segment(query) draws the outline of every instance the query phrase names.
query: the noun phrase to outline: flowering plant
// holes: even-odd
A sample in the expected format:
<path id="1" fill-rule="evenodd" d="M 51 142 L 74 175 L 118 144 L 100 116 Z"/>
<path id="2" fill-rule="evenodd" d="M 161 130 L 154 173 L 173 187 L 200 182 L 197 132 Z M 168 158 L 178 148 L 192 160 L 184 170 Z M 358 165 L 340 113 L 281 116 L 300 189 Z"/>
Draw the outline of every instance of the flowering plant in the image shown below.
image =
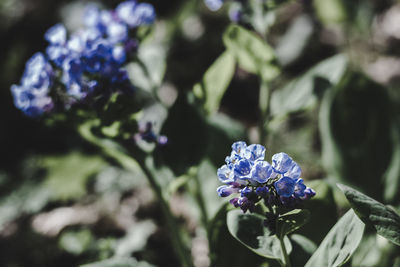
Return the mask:
<path id="1" fill-rule="evenodd" d="M 324 266 L 397 266 L 400 261 L 399 168 L 400 149 L 397 87 L 399 71 L 395 48 L 400 38 L 393 25 L 399 12 L 398 4 L 387 1 L 359 1 L 350 4 L 343 0 L 203 0 L 142 1 L 132 0 L 98 0 L 94 3 L 44 0 L 38 1 L 17 0 L 0 3 L 0 18 L 2 89 L 0 120 L 0 150 L 4 156 L 0 162 L 0 251 L 2 266 L 81 266 L 85 267 L 126 266 L 240 267 L 293 266 L 319 267 Z"/>

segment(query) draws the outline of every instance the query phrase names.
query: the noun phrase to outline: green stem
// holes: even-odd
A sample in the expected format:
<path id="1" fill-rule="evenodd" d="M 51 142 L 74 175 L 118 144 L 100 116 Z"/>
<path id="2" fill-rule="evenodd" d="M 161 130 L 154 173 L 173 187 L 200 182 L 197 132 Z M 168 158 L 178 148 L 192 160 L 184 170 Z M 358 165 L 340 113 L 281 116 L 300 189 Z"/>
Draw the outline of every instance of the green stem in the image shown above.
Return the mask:
<path id="1" fill-rule="evenodd" d="M 194 178 L 196 185 L 196 198 L 200 209 L 202 220 L 202 222 L 205 228 L 208 229 L 208 216 L 206 207 L 203 193 L 202 191 L 198 173 L 197 172 Z"/>
<path id="2" fill-rule="evenodd" d="M 291 267 L 291 265 L 287 252 L 284 242 L 284 237 L 279 239 L 282 252 L 284 258 L 284 262 L 283 266 L 286 267 Z"/>
<path id="3" fill-rule="evenodd" d="M 168 203 L 164 197 L 162 190 L 155 178 L 153 174 L 148 168 L 145 163 L 145 158 L 141 160 L 137 161 L 123 152 L 123 148 L 113 141 L 96 137 L 91 130 L 92 127 L 98 125 L 99 121 L 97 120 L 93 120 L 81 125 L 78 130 L 82 137 L 91 143 L 101 148 L 105 154 L 115 160 L 125 169 L 129 171 L 136 172 L 140 168 L 147 178 L 149 183 L 157 197 L 167 224 L 173 247 L 183 267 L 189 267 L 193 266 L 190 255 L 189 255 L 185 246 L 178 226 L 170 210 Z"/>
<path id="4" fill-rule="evenodd" d="M 261 82 L 259 94 L 259 106 L 261 117 L 259 124 L 259 127 L 260 143 L 265 146 L 268 138 L 268 134 L 267 127 L 266 127 L 270 114 L 270 89 L 267 82 L 262 78 L 261 77 Z"/>
<path id="5" fill-rule="evenodd" d="M 159 202 L 163 212 L 170 233 L 174 248 L 180 259 L 182 266 L 188 267 L 192 265 L 191 258 L 188 254 L 187 249 L 185 246 L 180 232 L 174 217 L 171 212 L 169 206 L 167 202 L 163 196 L 162 190 L 155 178 L 152 172 L 149 170 L 144 162 L 139 162 L 142 170 L 148 179 L 151 186 L 158 197 Z"/>

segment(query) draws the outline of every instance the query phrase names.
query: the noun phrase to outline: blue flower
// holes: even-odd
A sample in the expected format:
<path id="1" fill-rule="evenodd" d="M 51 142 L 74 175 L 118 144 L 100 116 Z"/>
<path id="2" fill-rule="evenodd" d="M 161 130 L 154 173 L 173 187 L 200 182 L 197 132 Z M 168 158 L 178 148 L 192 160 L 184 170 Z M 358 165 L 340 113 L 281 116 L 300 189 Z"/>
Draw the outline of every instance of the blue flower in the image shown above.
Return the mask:
<path id="1" fill-rule="evenodd" d="M 259 183 L 265 183 L 271 176 L 273 172 L 272 166 L 267 162 L 265 161 L 258 161 L 253 167 L 251 171 L 251 179 L 258 182 Z"/>
<path id="2" fill-rule="evenodd" d="M 62 24 L 57 24 L 49 29 L 45 34 L 45 38 L 50 44 L 55 45 L 63 45 L 66 43 L 67 37 L 67 32 L 65 28 Z"/>
<path id="3" fill-rule="evenodd" d="M 119 19 L 125 23 L 131 28 L 136 27 L 140 25 L 153 23 L 155 19 L 155 12 L 153 6 L 149 4 L 145 3 L 138 3 L 133 0 L 129 1 L 126 1 L 118 5 L 116 9 L 116 13 Z"/>
<path id="4" fill-rule="evenodd" d="M 248 179 L 250 178 L 250 174 L 252 169 L 252 165 L 250 161 L 246 159 L 240 159 L 234 166 L 234 173 L 236 178 L 243 180 Z"/>
<path id="5" fill-rule="evenodd" d="M 307 187 L 304 191 L 304 196 L 300 198 L 303 200 L 307 200 L 314 196 L 315 196 L 316 193 L 315 192 L 312 188 Z"/>
<path id="6" fill-rule="evenodd" d="M 234 22 L 239 22 L 242 17 L 243 13 L 240 6 L 234 5 L 235 6 L 231 6 L 229 10 L 229 18 Z"/>
<path id="7" fill-rule="evenodd" d="M 276 190 L 279 195 L 285 197 L 289 197 L 294 193 L 295 185 L 295 181 L 292 179 L 288 177 L 283 177 L 274 183 L 274 186 Z"/>
<path id="8" fill-rule="evenodd" d="M 83 20 L 84 24 L 88 27 L 96 27 L 100 24 L 101 20 L 101 17 L 100 12 L 101 12 L 97 6 L 93 4 L 89 4 L 91 5 L 87 5 L 84 12 Z"/>
<path id="9" fill-rule="evenodd" d="M 215 11 L 219 10 L 222 6 L 224 2 L 223 0 L 204 0 L 204 1 L 206 5 L 211 11 Z"/>
<path id="10" fill-rule="evenodd" d="M 241 197 L 245 197 L 249 198 L 253 193 L 253 190 L 249 187 L 244 187 L 244 188 L 240 190 L 241 196 Z"/>
<path id="11" fill-rule="evenodd" d="M 273 154 L 272 161 L 272 166 L 275 172 L 282 174 L 286 173 L 290 168 L 292 168 L 293 161 L 291 157 L 290 157 L 285 153 L 281 152 L 274 155 Z"/>
<path id="12" fill-rule="evenodd" d="M 53 102 L 51 98 L 45 94 L 33 94 L 30 88 L 21 87 L 21 86 L 14 85 L 10 88 L 14 99 L 14 103 L 16 107 L 22 111 L 28 116 L 32 117 L 36 117 L 40 115 L 45 112 L 50 111 L 53 107 Z"/>
<path id="13" fill-rule="evenodd" d="M 125 24 L 113 21 L 111 21 L 107 26 L 107 34 L 108 38 L 107 39 L 112 43 L 120 43 L 125 42 L 128 38 L 128 28 Z"/>
<path id="14" fill-rule="evenodd" d="M 267 187 L 263 186 L 264 187 L 257 187 L 256 189 L 256 193 L 258 196 L 263 197 L 263 198 L 268 196 L 269 191 Z"/>
<path id="15" fill-rule="evenodd" d="M 238 141 L 238 142 L 233 143 L 231 147 L 232 147 L 232 152 L 234 152 L 239 155 L 243 155 L 244 152 L 247 147 L 246 143 L 242 141 Z"/>
<path id="16" fill-rule="evenodd" d="M 299 206 L 302 201 L 310 198 L 316 194 L 312 189 L 305 186 L 303 179 L 300 178 L 301 174 L 301 167 L 285 153 L 281 152 L 272 156 L 272 165 L 264 160 L 265 154 L 265 149 L 262 145 L 254 144 L 248 146 L 245 142 L 240 141 L 233 143 L 230 155 L 225 158 L 225 164 L 216 171 L 220 181 L 226 184 L 218 188 L 217 191 L 220 196 L 228 196 L 235 193 L 240 192 L 240 197 L 233 198 L 230 202 L 236 207 L 240 207 L 245 213 L 248 209 L 251 213 L 256 204 L 263 199 L 265 203 L 270 206 L 283 206 L 289 209 L 292 209 Z"/>
<path id="17" fill-rule="evenodd" d="M 223 165 L 222 167 L 217 170 L 217 175 L 220 181 L 224 183 L 229 183 L 234 182 L 234 177 L 233 170 L 226 165 Z"/>
<path id="18" fill-rule="evenodd" d="M 284 176 L 289 177 L 296 180 L 297 179 L 301 176 L 301 169 L 299 165 L 295 162 L 293 161 L 291 166 L 288 171 L 284 173 Z"/>
<path id="19" fill-rule="evenodd" d="M 13 85 L 11 88 L 15 106 L 26 114 L 26 115 L 34 117 L 40 115 L 45 112 L 50 111 L 53 107 L 53 101 L 48 95 L 53 82 L 54 74 L 53 69 L 42 53 L 37 53 L 31 57 L 26 64 L 23 76 L 21 80 L 21 85 Z"/>
<path id="20" fill-rule="evenodd" d="M 264 160 L 265 154 L 265 147 L 261 145 L 257 144 L 253 144 L 251 145 L 246 147 L 245 150 L 245 157 L 251 161 L 255 161 Z"/>
<path id="21" fill-rule="evenodd" d="M 305 196 L 305 192 L 304 192 L 306 188 L 306 187 L 303 182 L 303 179 L 298 179 L 295 184 L 294 192 L 294 196 L 297 198 L 300 198 Z"/>
<path id="22" fill-rule="evenodd" d="M 20 85 L 13 85 L 11 89 L 16 107 L 20 109 L 29 116 L 36 116 L 53 109 L 54 103 L 49 93 L 53 87 L 57 86 L 57 90 L 52 91 L 58 100 L 56 104 L 63 104 L 67 108 L 79 101 L 90 101 L 89 95 L 93 99 L 109 95 L 114 92 L 132 93 L 134 89 L 124 65 L 129 57 L 137 51 L 137 40 L 130 38 L 128 34 L 130 28 L 152 23 L 155 18 L 154 8 L 149 4 L 141 3 L 132 0 L 121 3 L 115 11 L 101 10 L 96 5 L 90 5 L 86 8 L 83 20 L 85 27 L 73 33 L 68 36 L 66 28 L 62 24 L 58 24 L 52 27 L 45 33 L 44 38 L 50 43 L 46 49 L 46 56 L 40 53 L 35 54 L 27 63 Z M 160 136 L 159 143 L 167 143 L 167 137 Z"/>
<path id="23" fill-rule="evenodd" d="M 236 193 L 239 192 L 239 188 L 233 186 L 223 185 L 217 188 L 217 192 L 220 197 L 226 197 L 232 194 L 232 193 Z"/>

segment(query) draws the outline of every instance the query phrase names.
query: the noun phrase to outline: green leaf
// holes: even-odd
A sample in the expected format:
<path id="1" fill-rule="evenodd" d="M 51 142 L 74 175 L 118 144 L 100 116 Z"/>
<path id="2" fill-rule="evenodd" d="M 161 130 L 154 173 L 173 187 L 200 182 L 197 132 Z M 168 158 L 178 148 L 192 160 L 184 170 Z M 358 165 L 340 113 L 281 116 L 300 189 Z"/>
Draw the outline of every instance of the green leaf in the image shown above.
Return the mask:
<path id="1" fill-rule="evenodd" d="M 282 238 L 286 235 L 295 231 L 305 224 L 309 219 L 310 213 L 308 210 L 295 209 L 295 210 L 289 212 L 279 217 L 276 223 L 276 231 L 278 238 Z"/>
<path id="2" fill-rule="evenodd" d="M 62 234 L 59 240 L 59 246 L 61 247 L 68 252 L 75 255 L 78 255 L 82 253 L 89 248 L 93 238 L 91 233 L 89 230 L 85 229 L 86 230 L 76 231 L 69 231 L 62 233 Z"/>
<path id="3" fill-rule="evenodd" d="M 230 25 L 224 33 L 223 38 L 224 43 L 228 50 L 234 55 L 239 66 L 250 73 L 261 74 L 267 80 L 276 77 L 279 72 L 278 68 L 274 67 L 270 62 L 275 58 L 273 49 L 268 44 L 255 34 L 238 25 Z"/>
<path id="4" fill-rule="evenodd" d="M 139 251 L 144 249 L 147 243 L 149 236 L 155 232 L 156 227 L 153 222 L 149 220 L 144 221 L 136 222 L 133 226 L 129 228 L 125 236 L 117 241 L 115 245 L 115 255 L 121 257 L 132 255 L 132 253 Z"/>
<path id="5" fill-rule="evenodd" d="M 376 234 L 373 232 L 368 232 L 366 231 L 360 244 L 356 251 L 352 257 L 352 266 L 374 267 L 381 266 L 388 266 L 392 267 L 393 257 L 394 254 L 398 254 L 398 247 L 391 242 L 381 236 Z"/>
<path id="6" fill-rule="evenodd" d="M 321 104 L 319 116 L 319 123 L 322 146 L 322 160 L 328 175 L 343 183 L 355 185 L 368 195 L 380 201 L 384 198 L 382 194 L 384 185 L 382 179 L 392 160 L 395 147 L 393 143 L 393 128 L 391 102 L 386 88 L 372 81 L 363 74 L 349 69 L 336 87 L 326 93 Z"/>
<path id="7" fill-rule="evenodd" d="M 207 140 L 207 124 L 204 118 L 196 108 L 188 102 L 185 95 L 179 95 L 178 98 L 174 104 L 169 110 L 168 116 L 162 127 L 160 132 L 168 137 L 168 145 L 160 148 L 155 154 L 156 166 L 159 166 L 163 164 L 167 165 L 174 173 L 177 176 L 184 175 L 189 167 L 199 164 L 205 154 L 207 148 L 204 144 L 204 142 L 199 142 L 199 140 Z M 182 126 L 185 126 L 184 135 L 182 131 L 176 129 L 182 129 Z"/>
<path id="8" fill-rule="evenodd" d="M 298 234 L 292 234 L 289 238 L 292 244 L 293 248 L 292 252 L 290 255 L 290 262 L 292 263 L 296 263 L 295 267 L 296 266 L 304 266 L 309 259 L 316 250 L 317 248 L 316 244 L 306 237 Z"/>
<path id="9" fill-rule="evenodd" d="M 279 239 L 268 230 L 268 227 L 265 227 L 263 222 L 265 218 L 257 214 L 244 214 L 238 210 L 233 210 L 227 213 L 227 225 L 230 233 L 234 237 L 248 248 L 257 254 L 267 258 L 279 259 L 284 262 Z M 292 247 L 288 238 L 286 236 L 284 240 L 288 255 L 290 254 Z"/>
<path id="10" fill-rule="evenodd" d="M 211 159 L 215 166 L 220 167 L 221 163 L 221 158 L 225 158 L 225 157 L 230 151 L 231 144 L 239 140 L 245 140 L 246 136 L 246 132 L 245 127 L 241 123 L 234 119 L 222 113 L 216 113 L 206 118 L 209 125 L 208 131 L 208 149 L 206 155 Z"/>
<path id="11" fill-rule="evenodd" d="M 245 265 L 250 266 L 259 266 L 267 260 L 265 258 L 255 254 L 244 246 L 235 240 L 228 230 L 226 220 L 229 203 L 225 203 L 216 214 L 210 221 L 207 232 L 210 246 L 210 253 L 211 267 L 229 266 L 230 267 L 241 267 Z"/>
<path id="12" fill-rule="evenodd" d="M 389 165 L 384 175 L 384 198 L 385 202 L 393 203 L 395 201 L 399 200 L 398 190 L 400 186 L 400 164 L 398 164 L 400 161 L 400 129 L 399 124 L 395 124 L 397 125 L 392 128 L 392 140 L 393 152 L 391 160 Z"/>
<path id="13" fill-rule="evenodd" d="M 318 180 L 308 181 L 307 185 L 312 188 L 316 191 L 316 195 L 304 204 L 304 208 L 311 211 L 310 216 L 309 222 L 297 231 L 298 234 L 305 236 L 317 244 L 320 244 L 325 236 L 338 220 L 337 212 L 337 208 L 334 197 L 334 194 L 331 187 L 327 184 L 325 180 L 319 179 Z M 315 231 L 315 225 L 318 225 L 318 231 Z"/>
<path id="14" fill-rule="evenodd" d="M 219 107 L 220 102 L 227 88 L 230 83 L 235 71 L 235 60 L 233 56 L 229 51 L 224 51 L 209 68 L 204 75 L 203 79 L 200 85 L 196 84 L 194 88 L 194 92 L 196 96 L 202 98 L 205 94 L 205 100 L 204 107 L 207 112 L 211 113 L 217 111 Z"/>
<path id="15" fill-rule="evenodd" d="M 97 174 L 104 165 L 104 160 L 100 157 L 96 156 L 84 155 L 78 152 L 74 152 L 63 156 L 50 156 L 42 159 L 41 166 L 47 169 L 48 174 L 42 185 L 51 192 L 52 199 L 59 200 L 70 200 L 79 198 L 86 194 L 86 184 L 91 175 Z"/>
<path id="16" fill-rule="evenodd" d="M 312 3 L 314 3 L 314 7 L 318 16 L 321 21 L 327 24 L 333 24 L 340 23 L 344 22 L 347 18 L 347 14 L 345 5 L 343 1 L 344 0 L 316 0 Z"/>
<path id="17" fill-rule="evenodd" d="M 311 38 L 314 31 L 314 24 L 311 16 L 307 15 L 301 15 L 294 18 L 291 24 L 287 30 L 280 39 L 277 44 L 275 49 L 277 58 L 281 65 L 287 66 L 298 60 L 303 53 L 312 39 Z"/>
<path id="18" fill-rule="evenodd" d="M 197 176 L 199 186 L 197 188 L 203 196 L 205 209 L 206 209 L 208 219 L 209 218 L 213 218 L 218 211 L 221 206 L 223 202 L 216 192 L 216 188 L 221 184 L 216 176 L 217 169 L 209 160 L 205 159 L 199 164 L 198 169 Z"/>
<path id="19" fill-rule="evenodd" d="M 328 81 L 328 85 L 333 86 L 337 84 L 344 74 L 347 64 L 347 59 L 344 55 L 340 54 L 324 60 L 296 79 L 290 82 L 284 87 L 281 89 L 274 91 L 271 97 L 271 114 L 274 116 L 284 116 L 288 114 L 313 107 L 315 105 L 317 98 L 315 92 L 319 90 L 326 89 L 326 84 L 321 89 L 321 84 L 316 83 L 315 79 L 319 78 Z"/>
<path id="20" fill-rule="evenodd" d="M 255 31 L 259 33 L 263 36 L 267 36 L 267 34 L 276 21 L 276 13 L 274 9 L 270 9 L 263 1 L 254 0 L 250 0 L 246 5 L 249 10 L 252 15 L 248 17 L 246 15 L 246 19 L 248 19 L 250 24 L 254 27 Z M 231 3 L 236 4 L 240 8 L 241 4 L 239 3 Z"/>
<path id="21" fill-rule="evenodd" d="M 127 65 L 127 69 L 132 82 L 135 86 L 144 90 L 151 92 L 156 89 L 161 85 L 165 72 L 166 68 L 165 59 L 165 49 L 158 45 L 144 45 L 139 47 L 138 56 L 138 60 L 134 62 Z"/>
<path id="22" fill-rule="evenodd" d="M 378 234 L 386 238 L 396 244 L 400 246 L 400 217 L 395 211 L 381 203 L 349 187 L 344 185 L 338 184 L 338 186 L 343 192 L 350 203 L 350 204 L 357 214 L 366 225 L 371 226 L 375 229 Z"/>
<path id="23" fill-rule="evenodd" d="M 358 246 L 362 238 L 365 226 L 361 220 L 356 216 L 353 210 L 349 210 L 335 225 L 330 231 L 305 266 L 308 267 L 321 267 L 342 266 L 347 261 L 348 261 Z"/>

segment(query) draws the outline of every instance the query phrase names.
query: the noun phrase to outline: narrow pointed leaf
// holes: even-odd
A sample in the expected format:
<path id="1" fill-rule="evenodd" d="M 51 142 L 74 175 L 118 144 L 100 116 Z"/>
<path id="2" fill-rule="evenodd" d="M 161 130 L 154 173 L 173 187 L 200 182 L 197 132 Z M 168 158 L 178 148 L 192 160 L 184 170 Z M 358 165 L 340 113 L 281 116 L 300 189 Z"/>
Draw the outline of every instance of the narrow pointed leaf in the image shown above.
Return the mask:
<path id="1" fill-rule="evenodd" d="M 371 226 L 375 229 L 378 234 L 386 238 L 391 241 L 397 245 L 400 245 L 400 216 L 392 209 L 387 206 L 347 186 L 342 185 L 338 183 L 338 186 L 343 192 L 350 203 L 350 204 L 360 218 L 366 225 Z"/>
<path id="2" fill-rule="evenodd" d="M 353 210 L 349 210 L 335 225 L 330 231 L 304 267 L 319 267 L 323 266 L 326 267 L 341 266 L 348 261 L 358 246 L 362 238 L 365 226 L 361 220 L 356 215 Z"/>

